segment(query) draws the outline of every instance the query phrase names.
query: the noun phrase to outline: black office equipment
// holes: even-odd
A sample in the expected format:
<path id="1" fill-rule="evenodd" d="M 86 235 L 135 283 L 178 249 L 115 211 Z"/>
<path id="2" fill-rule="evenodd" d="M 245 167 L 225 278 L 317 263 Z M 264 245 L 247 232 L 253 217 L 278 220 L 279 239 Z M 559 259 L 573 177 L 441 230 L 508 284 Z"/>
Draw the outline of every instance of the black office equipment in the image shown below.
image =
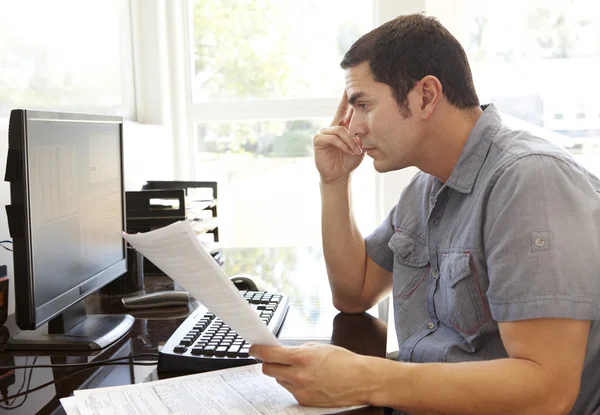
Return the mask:
<path id="1" fill-rule="evenodd" d="M 126 191 L 127 218 L 126 227 L 128 233 L 147 232 L 183 220 L 188 220 L 196 233 L 201 234 L 212 235 L 211 247 L 206 248 L 218 263 L 222 265 L 221 253 L 216 246 L 219 241 L 219 230 L 217 220 L 217 182 L 205 181 L 147 181 L 140 191 Z M 143 266 L 145 274 L 150 275 L 163 273 L 150 261 L 145 258 Z M 193 192 L 203 194 L 199 195 L 192 195 Z"/>
<path id="2" fill-rule="evenodd" d="M 248 353 L 249 345 L 217 317 L 204 307 L 200 306 L 184 321 L 170 337 L 159 353 L 158 372 L 191 373 L 204 372 L 257 363 Z M 241 293 L 271 331 L 278 336 L 283 325 L 289 308 L 289 299 L 286 295 L 263 292 L 246 291 Z"/>
<path id="3" fill-rule="evenodd" d="M 190 299 L 189 293 L 186 291 L 180 291 L 168 290 L 142 294 L 129 297 L 123 297 L 121 300 L 125 308 L 132 309 L 143 309 L 176 306 L 187 306 Z"/>
<path id="4" fill-rule="evenodd" d="M 23 110 L 12 110 L 9 124 L 9 146 L 5 180 L 10 182 L 11 205 L 6 206 L 9 228 L 13 241 L 16 322 L 22 331 L 11 336 L 7 347 L 11 349 L 52 350 L 98 349 L 105 347 L 124 335 L 131 328 L 134 318 L 129 315 L 86 315 L 83 299 L 127 271 L 126 246 L 120 234 L 125 229 L 122 138 L 123 122 L 121 117 L 98 115 L 59 113 Z"/>
<path id="5" fill-rule="evenodd" d="M 9 287 L 9 283 L 6 265 L 1 265 L 0 268 L 0 327 L 4 324 L 7 318 L 8 314 Z"/>

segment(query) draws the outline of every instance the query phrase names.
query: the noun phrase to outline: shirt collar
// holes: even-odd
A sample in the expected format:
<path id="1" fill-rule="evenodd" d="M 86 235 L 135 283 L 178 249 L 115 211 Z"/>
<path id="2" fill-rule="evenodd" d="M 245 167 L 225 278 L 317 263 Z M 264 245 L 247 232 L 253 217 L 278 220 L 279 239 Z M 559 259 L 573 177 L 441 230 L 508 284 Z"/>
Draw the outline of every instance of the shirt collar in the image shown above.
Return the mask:
<path id="1" fill-rule="evenodd" d="M 498 110 L 494 104 L 488 104 L 481 107 L 483 112 L 479 118 L 469 136 L 459 159 L 446 183 L 447 186 L 459 192 L 468 194 L 471 193 L 473 186 L 486 158 L 494 136 L 500 128 L 502 124 Z"/>

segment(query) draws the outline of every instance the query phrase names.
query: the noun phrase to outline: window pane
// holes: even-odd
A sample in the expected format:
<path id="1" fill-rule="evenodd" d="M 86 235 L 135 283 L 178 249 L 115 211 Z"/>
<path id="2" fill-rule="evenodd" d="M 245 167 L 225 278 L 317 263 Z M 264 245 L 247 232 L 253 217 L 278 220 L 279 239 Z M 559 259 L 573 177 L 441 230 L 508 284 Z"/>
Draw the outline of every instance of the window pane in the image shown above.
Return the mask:
<path id="1" fill-rule="evenodd" d="M 226 246 L 244 247 L 321 246 L 321 209 L 318 173 L 313 161 L 312 138 L 319 129 L 329 124 L 329 120 L 271 120 L 228 123 L 207 123 L 197 124 L 195 177 L 199 180 L 216 180 L 219 184 L 219 231 L 222 244 Z M 355 190 L 354 209 L 359 226 L 363 232 L 370 232 L 375 226 L 375 194 L 372 161 L 366 158 L 353 177 L 353 186 Z"/>
<path id="2" fill-rule="evenodd" d="M 118 0 L 81 1 L 77 0 L 30 0 L 24 1 L 0 2 L 0 93 L 0 117 L 7 116 L 12 108 L 28 108 L 83 112 L 120 113 L 123 100 L 122 94 L 121 41 L 122 3 Z"/>
<path id="3" fill-rule="evenodd" d="M 600 25 L 600 8 L 595 0 L 571 0 L 566 2 L 534 0 L 525 2 L 518 0 L 499 2 L 467 0 L 465 8 L 470 29 L 468 38 L 464 43 L 472 65 L 477 89 L 482 102 L 494 101 L 502 112 L 525 124 L 517 126 L 554 139 L 572 152 L 576 158 L 595 174 L 600 175 L 600 163 L 596 163 L 600 155 L 600 96 L 595 91 L 600 91 L 600 79 L 596 74 L 600 65 L 600 37 L 597 32 Z"/>
<path id="4" fill-rule="evenodd" d="M 222 251 L 225 259 L 223 269 L 227 275 L 247 274 L 260 276 L 274 292 L 282 292 L 288 294 L 290 298 L 290 308 L 286 320 L 279 338 L 287 340 L 293 339 L 330 340 L 332 332 L 331 322 L 338 312 L 333 306 L 322 250 L 320 247 L 262 247 L 258 248 L 229 248 Z"/>
<path id="5" fill-rule="evenodd" d="M 371 28 L 372 16 L 372 1 L 360 0 L 285 0 L 268 2 L 263 0 L 197 0 L 190 2 L 190 18 L 192 26 L 192 49 L 193 99 L 197 102 L 222 100 L 278 98 L 283 97 L 314 97 L 339 96 L 344 86 L 344 79 L 339 64 L 344 54 L 354 41 Z"/>

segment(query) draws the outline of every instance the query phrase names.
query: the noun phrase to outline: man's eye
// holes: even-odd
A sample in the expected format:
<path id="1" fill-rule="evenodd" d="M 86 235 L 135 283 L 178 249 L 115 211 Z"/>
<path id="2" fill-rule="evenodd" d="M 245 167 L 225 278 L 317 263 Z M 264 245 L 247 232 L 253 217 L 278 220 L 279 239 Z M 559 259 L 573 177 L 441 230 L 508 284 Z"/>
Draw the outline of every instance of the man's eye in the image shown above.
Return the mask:
<path id="1" fill-rule="evenodd" d="M 358 104 L 358 105 L 362 110 L 366 110 L 368 105 L 369 104 Z"/>

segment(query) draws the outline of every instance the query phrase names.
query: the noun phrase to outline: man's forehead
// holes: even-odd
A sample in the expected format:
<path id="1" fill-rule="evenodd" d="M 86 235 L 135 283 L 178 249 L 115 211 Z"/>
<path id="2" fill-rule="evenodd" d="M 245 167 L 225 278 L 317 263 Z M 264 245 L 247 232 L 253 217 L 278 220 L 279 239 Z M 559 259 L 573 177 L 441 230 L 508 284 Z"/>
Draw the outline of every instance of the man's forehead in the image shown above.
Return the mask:
<path id="1" fill-rule="evenodd" d="M 374 82 L 373 78 L 371 74 L 370 67 L 368 62 L 363 62 L 361 64 L 347 68 L 345 71 L 345 76 L 346 84 L 357 82 Z"/>
<path id="2" fill-rule="evenodd" d="M 353 91 L 351 90 L 348 91 L 348 101 L 350 105 L 354 105 L 358 100 L 363 99 L 368 99 L 368 94 L 367 94 L 363 91 L 357 89 Z"/>
<path id="3" fill-rule="evenodd" d="M 363 78 L 351 76 L 346 76 L 346 90 L 350 104 L 353 104 L 358 98 L 363 98 L 368 95 L 373 86 L 373 82 Z"/>

